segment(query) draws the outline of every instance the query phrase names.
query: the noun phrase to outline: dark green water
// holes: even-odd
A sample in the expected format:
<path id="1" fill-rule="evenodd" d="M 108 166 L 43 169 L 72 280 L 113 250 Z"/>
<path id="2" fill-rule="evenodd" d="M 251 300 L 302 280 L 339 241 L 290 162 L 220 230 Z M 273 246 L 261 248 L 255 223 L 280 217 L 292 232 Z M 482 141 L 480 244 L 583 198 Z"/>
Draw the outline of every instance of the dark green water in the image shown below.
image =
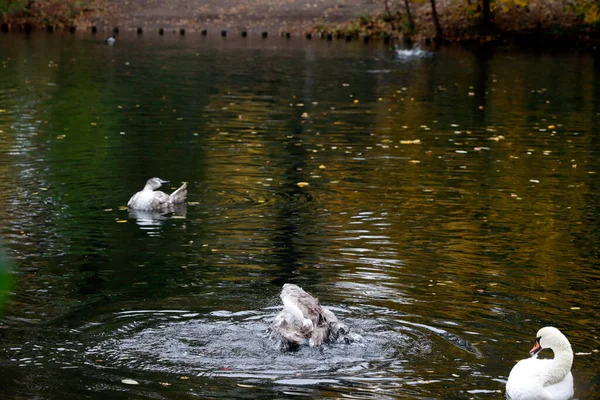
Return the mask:
<path id="1" fill-rule="evenodd" d="M 0 324 L 0 371 L 3 399 L 278 398 L 300 395 L 316 398 L 493 399 L 504 397 L 504 382 L 516 360 L 527 357 L 539 327 L 554 324 L 568 336 L 576 354 L 573 369 L 576 399 L 600 398 L 598 320 L 600 316 L 600 78 L 600 59 L 591 54 L 539 54 L 502 51 L 478 52 L 446 47 L 432 57 L 409 56 L 401 59 L 383 46 L 358 43 L 249 38 L 158 37 L 123 34 L 114 48 L 93 36 L 37 33 L 29 37 L 9 33 L 0 36 L 0 209 L 3 245 L 16 264 L 14 289 Z M 360 344 L 304 348 L 294 353 L 282 353 L 265 331 L 279 307 L 278 291 L 284 282 L 296 283 L 312 293 L 364 338 Z M 131 215 L 121 206 L 153 176 L 189 184 L 186 212 L 164 217 Z M 122 379 L 134 379 L 139 385 L 124 385 Z"/>

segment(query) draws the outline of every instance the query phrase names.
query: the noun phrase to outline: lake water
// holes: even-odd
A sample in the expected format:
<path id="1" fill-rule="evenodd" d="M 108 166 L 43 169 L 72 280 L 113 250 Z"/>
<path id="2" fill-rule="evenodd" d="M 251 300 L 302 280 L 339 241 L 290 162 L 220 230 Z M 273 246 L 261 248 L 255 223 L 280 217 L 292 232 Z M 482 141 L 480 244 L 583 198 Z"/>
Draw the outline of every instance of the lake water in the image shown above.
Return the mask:
<path id="1" fill-rule="evenodd" d="M 13 292 L 0 323 L 0 371 L 3 399 L 260 398 L 503 399 L 505 381 L 515 361 L 527 357 L 539 327 L 553 324 L 567 335 L 576 353 L 573 367 L 576 399 L 600 398 L 599 318 L 600 314 L 600 57 L 587 52 L 540 53 L 446 47 L 434 53 L 397 53 L 382 44 L 280 38 L 158 35 L 123 33 L 115 46 L 106 46 L 99 35 L 36 32 L 30 36 L 3 33 L 0 37 L 0 211 L 3 245 L 15 264 Z M 321 300 L 364 339 L 359 343 L 282 352 L 266 332 L 281 303 L 277 295 L 285 282 L 298 284 Z M 129 214 L 124 206 L 152 175 L 173 181 L 167 192 L 188 181 L 188 205 L 179 213 L 163 216 Z"/>

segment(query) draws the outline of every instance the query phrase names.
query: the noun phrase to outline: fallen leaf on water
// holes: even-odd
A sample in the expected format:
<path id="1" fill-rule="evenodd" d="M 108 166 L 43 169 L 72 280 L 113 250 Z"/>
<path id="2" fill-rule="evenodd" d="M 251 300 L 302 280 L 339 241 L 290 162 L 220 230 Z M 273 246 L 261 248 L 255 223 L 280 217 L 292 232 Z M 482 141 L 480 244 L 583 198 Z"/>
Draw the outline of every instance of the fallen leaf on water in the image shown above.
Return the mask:
<path id="1" fill-rule="evenodd" d="M 579 310 L 582 308 L 578 307 L 572 307 L 569 309 L 574 310 Z"/>
<path id="2" fill-rule="evenodd" d="M 416 139 L 414 140 L 402 140 L 401 139 L 400 144 L 421 144 L 421 143 L 420 139 Z"/>
<path id="3" fill-rule="evenodd" d="M 160 385 L 166 387 L 172 386 L 171 385 L 171 384 L 167 382 L 159 382 Z"/>
<path id="4" fill-rule="evenodd" d="M 129 221 L 125 220 L 118 220 L 115 222 L 120 223 L 125 223 Z"/>
<path id="5" fill-rule="evenodd" d="M 189 376 L 181 376 L 180 379 L 183 380 L 189 380 L 190 379 Z"/>
<path id="6" fill-rule="evenodd" d="M 136 381 L 131 379 L 124 379 L 120 381 L 123 383 L 129 385 L 138 385 L 140 384 Z"/>
<path id="7" fill-rule="evenodd" d="M 241 384 L 238 383 L 237 385 L 240 387 L 247 388 L 252 388 L 257 387 L 253 385 Z"/>
<path id="8" fill-rule="evenodd" d="M 106 209 L 102 210 L 106 212 L 114 211 L 110 208 L 108 208 Z"/>
<path id="9" fill-rule="evenodd" d="M 309 186 L 309 183 L 307 182 L 298 182 L 297 185 L 298 186 L 301 188 L 308 186 Z"/>
<path id="10" fill-rule="evenodd" d="M 128 207 L 126 206 L 119 206 L 119 210 L 122 211 L 128 210 Z"/>

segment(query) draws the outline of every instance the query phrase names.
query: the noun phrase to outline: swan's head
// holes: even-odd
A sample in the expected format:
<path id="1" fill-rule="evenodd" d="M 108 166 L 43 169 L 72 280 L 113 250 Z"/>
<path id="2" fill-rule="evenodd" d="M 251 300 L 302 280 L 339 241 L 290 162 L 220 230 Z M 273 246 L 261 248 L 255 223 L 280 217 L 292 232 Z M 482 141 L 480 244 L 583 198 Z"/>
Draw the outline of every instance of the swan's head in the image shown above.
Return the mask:
<path id="1" fill-rule="evenodd" d="M 157 177 L 152 177 L 154 178 L 151 178 L 147 181 L 144 189 L 150 188 L 148 189 L 155 190 L 159 188 L 164 184 L 171 182 L 169 181 L 163 180 Z"/>
<path id="2" fill-rule="evenodd" d="M 538 354 L 542 349 L 549 348 L 554 351 L 559 350 L 566 348 L 570 348 L 570 344 L 568 340 L 557 328 L 553 327 L 544 327 L 537 332 L 535 345 L 530 351 L 531 356 Z"/>

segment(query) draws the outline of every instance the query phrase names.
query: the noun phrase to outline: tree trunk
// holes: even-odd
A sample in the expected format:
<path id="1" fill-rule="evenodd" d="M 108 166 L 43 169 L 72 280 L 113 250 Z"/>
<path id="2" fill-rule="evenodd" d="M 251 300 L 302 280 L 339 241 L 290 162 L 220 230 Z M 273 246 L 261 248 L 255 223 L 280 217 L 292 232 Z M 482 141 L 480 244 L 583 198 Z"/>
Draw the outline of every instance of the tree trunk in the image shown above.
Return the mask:
<path id="1" fill-rule="evenodd" d="M 434 22 L 436 34 L 435 38 L 440 40 L 443 36 L 437 13 L 435 0 L 429 0 L 431 1 L 432 13 L 432 17 Z M 490 1 L 488 0 L 483 0 L 486 1 Z"/>
<path id="2" fill-rule="evenodd" d="M 490 0 L 481 0 L 482 2 L 482 23 L 481 27 L 482 29 L 481 33 L 482 35 L 486 35 L 490 33 L 491 31 L 491 19 L 490 4 Z"/>
<path id="3" fill-rule="evenodd" d="M 389 19 L 392 30 L 393 31 L 395 31 L 396 30 L 394 22 L 394 18 L 391 13 L 389 6 L 389 0 L 384 0 L 384 3 L 388 18 Z"/>
<path id="4" fill-rule="evenodd" d="M 414 32 L 415 27 L 410 8 L 409 0 L 404 0 L 405 8 L 409 26 L 409 33 L 411 36 Z"/>

